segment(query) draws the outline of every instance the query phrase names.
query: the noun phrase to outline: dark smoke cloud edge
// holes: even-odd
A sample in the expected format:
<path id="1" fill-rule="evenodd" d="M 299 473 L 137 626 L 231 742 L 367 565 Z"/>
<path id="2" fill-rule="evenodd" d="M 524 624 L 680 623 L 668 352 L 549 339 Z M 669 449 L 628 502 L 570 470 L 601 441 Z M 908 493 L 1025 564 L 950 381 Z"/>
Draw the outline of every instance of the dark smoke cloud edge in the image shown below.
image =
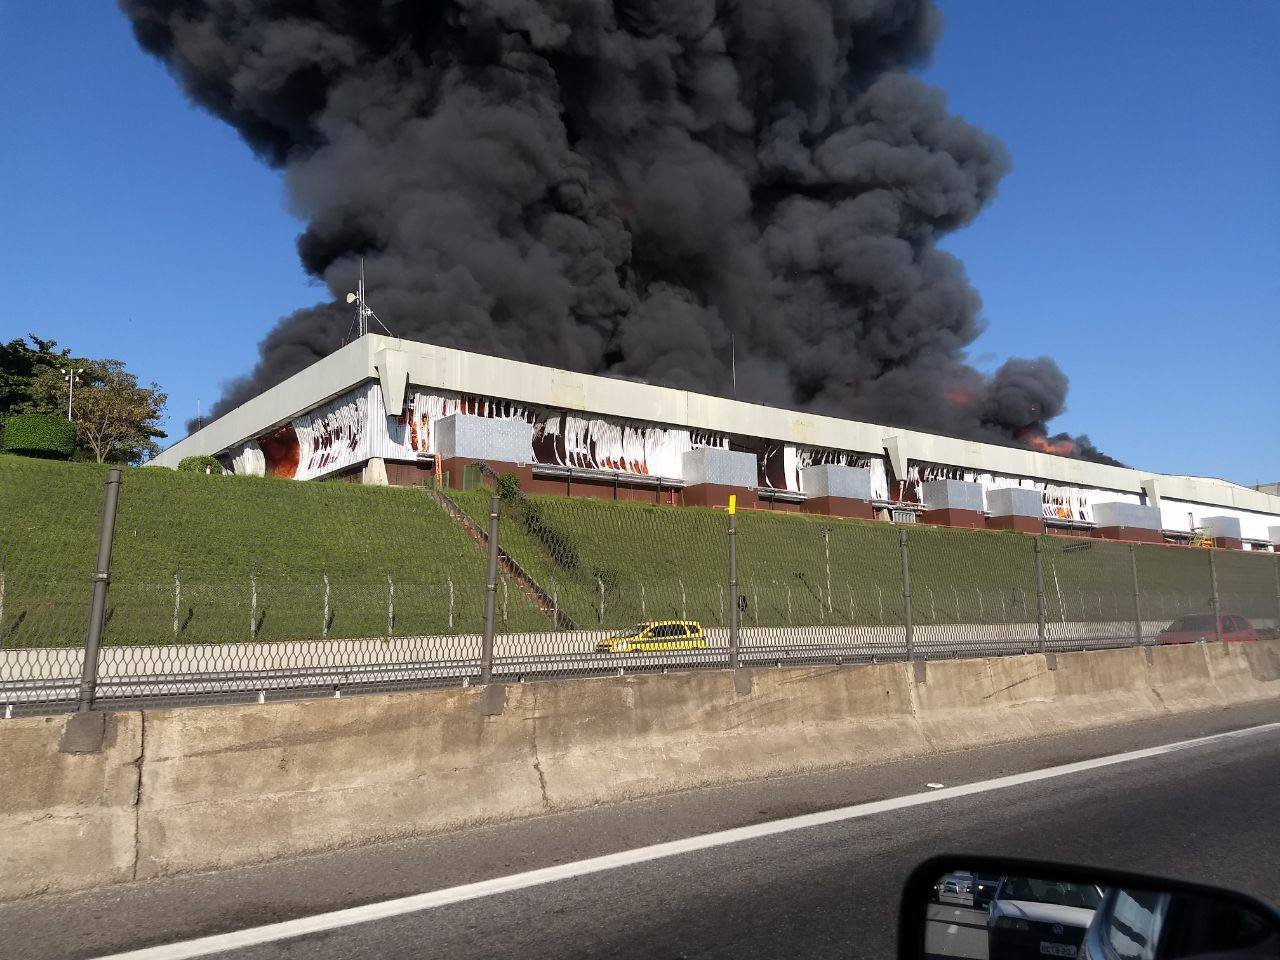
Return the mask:
<path id="1" fill-rule="evenodd" d="M 957 260 L 936 247 L 939 237 L 971 221 L 993 196 L 1010 163 L 999 141 L 948 112 L 943 94 L 908 73 L 928 57 L 941 24 L 929 0 L 452 0 L 442 3 L 299 0 L 119 0 L 143 48 L 163 61 L 195 102 L 234 126 L 259 157 L 283 170 L 291 205 L 308 223 L 297 244 L 304 267 L 327 285 L 335 300 L 285 316 L 265 338 L 254 370 L 229 384 L 213 412 L 218 416 L 332 351 L 344 340 L 351 318 L 337 298 L 351 288 L 362 256 L 378 310 L 399 336 L 588 372 L 635 377 L 711 393 L 728 393 L 731 336 L 737 347 L 738 395 L 746 399 L 1112 462 L 1084 438 L 1048 437 L 1047 423 L 1064 410 L 1067 380 L 1051 359 L 1010 360 L 989 377 L 967 364 L 965 350 L 981 332 L 980 301 Z"/>

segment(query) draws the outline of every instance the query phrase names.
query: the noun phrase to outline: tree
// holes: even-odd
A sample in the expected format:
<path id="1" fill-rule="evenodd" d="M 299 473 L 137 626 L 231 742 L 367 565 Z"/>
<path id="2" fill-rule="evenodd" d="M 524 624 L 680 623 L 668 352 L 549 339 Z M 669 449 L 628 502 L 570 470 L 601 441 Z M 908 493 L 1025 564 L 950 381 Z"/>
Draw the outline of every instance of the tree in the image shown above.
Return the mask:
<path id="1" fill-rule="evenodd" d="M 75 391 L 72 416 L 78 444 L 91 453 L 96 462 L 134 463 L 158 453 L 159 448 L 155 441 L 166 436 L 159 425 L 168 398 L 154 382 L 141 387 L 135 375 L 127 371 L 120 360 L 85 360 Z M 60 400 L 66 385 L 58 368 L 48 366 L 35 375 L 32 386 L 33 402 L 49 402 L 51 398 Z"/>
<path id="2" fill-rule="evenodd" d="M 57 403 L 57 397 L 48 398 L 42 390 L 37 393 L 35 383 L 42 375 L 51 371 L 56 372 L 61 368 L 82 365 L 82 361 L 70 357 L 70 350 L 58 349 L 56 341 L 43 339 L 31 333 L 27 338 L 19 338 L 6 342 L 0 342 L 0 417 L 14 413 L 55 413 L 66 405 Z"/>

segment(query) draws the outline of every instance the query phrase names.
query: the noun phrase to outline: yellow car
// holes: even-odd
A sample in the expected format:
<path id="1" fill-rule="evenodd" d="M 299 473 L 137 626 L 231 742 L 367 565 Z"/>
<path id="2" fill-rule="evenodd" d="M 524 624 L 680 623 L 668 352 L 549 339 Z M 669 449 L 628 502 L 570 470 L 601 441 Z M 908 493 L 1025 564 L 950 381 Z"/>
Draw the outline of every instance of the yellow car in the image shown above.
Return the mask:
<path id="1" fill-rule="evenodd" d="M 599 642 L 596 647 L 596 652 L 609 653 L 648 652 L 699 649 L 705 649 L 707 644 L 702 625 L 696 621 L 686 620 L 655 620 L 642 623 L 613 634 Z"/>

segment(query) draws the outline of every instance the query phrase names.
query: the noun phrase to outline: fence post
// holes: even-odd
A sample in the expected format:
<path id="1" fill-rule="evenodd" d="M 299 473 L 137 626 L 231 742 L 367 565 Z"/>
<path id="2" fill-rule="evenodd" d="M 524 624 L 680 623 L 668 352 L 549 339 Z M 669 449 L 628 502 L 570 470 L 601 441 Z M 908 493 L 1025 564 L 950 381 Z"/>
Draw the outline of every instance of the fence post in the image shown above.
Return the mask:
<path id="1" fill-rule="evenodd" d="M 683 579 L 679 577 L 678 582 L 680 587 L 681 605 L 681 620 L 687 619 L 686 602 L 686 596 L 685 585 Z"/>
<path id="2" fill-rule="evenodd" d="M 901 528 L 900 533 L 901 564 L 904 610 L 904 619 L 906 650 L 906 654 L 908 661 L 914 660 L 914 633 L 912 619 L 911 590 L 910 580 L 908 538 L 906 528 Z"/>
<path id="3" fill-rule="evenodd" d="M 1276 595 L 1277 617 L 1276 626 L 1277 636 L 1280 636 L 1280 555 L 1277 555 L 1274 564 L 1276 584 Z M 0 572 L 0 614 L 2 614 L 3 600 L 3 572 Z M 0 615 L 0 624 L 3 623 L 2 615 Z M 1277 552 L 1280 553 L 1280 547 L 1276 547 Z"/>
<path id="4" fill-rule="evenodd" d="M 1046 651 L 1046 599 L 1043 574 L 1042 541 L 1041 536 L 1035 536 L 1034 541 L 1034 552 L 1037 601 L 1037 639 L 1039 652 L 1043 655 Z"/>
<path id="5" fill-rule="evenodd" d="M 258 625 L 257 613 L 258 599 L 256 583 L 256 575 L 251 575 L 251 605 L 250 628 L 250 638 L 251 642 L 256 640 Z"/>
<path id="6" fill-rule="evenodd" d="M 1140 585 L 1136 555 L 1136 546 L 1131 543 L 1130 548 L 1133 595 L 1135 623 L 1135 636 L 1137 645 L 1142 645 L 1144 641 L 1143 628 L 1143 617 L 1140 596 Z"/>
<path id="7" fill-rule="evenodd" d="M 330 607 L 330 585 L 327 573 L 322 575 L 324 588 L 322 630 L 322 637 L 327 638 L 329 630 L 330 617 L 329 613 Z"/>
<path id="8" fill-rule="evenodd" d="M 175 567 L 174 579 L 174 598 L 172 630 L 173 638 L 176 640 L 179 634 L 179 627 L 181 600 L 180 566 Z"/>
<path id="9" fill-rule="evenodd" d="M 826 605 L 828 614 L 833 612 L 832 595 L 831 569 L 829 536 L 830 532 L 830 528 L 824 527 L 823 531 L 827 587 L 827 601 Z"/>
<path id="10" fill-rule="evenodd" d="M 647 620 L 647 604 L 645 583 L 643 581 L 639 584 L 640 588 L 641 621 Z"/>
<path id="11" fill-rule="evenodd" d="M 480 672 L 480 684 L 487 684 L 491 681 L 495 630 L 495 612 L 499 541 L 499 496 L 491 496 L 489 503 L 489 516 L 488 549 L 484 617 L 484 628 L 482 644 Z"/>
<path id="12" fill-rule="evenodd" d="M 92 578 L 93 588 L 78 697 L 78 712 L 91 710 L 96 688 L 102 632 L 104 628 L 114 534 L 122 472 L 116 467 L 108 471 L 105 481 L 105 496 L 99 536 L 99 543 L 94 572 Z"/>
<path id="13" fill-rule="evenodd" d="M 737 669 L 739 665 L 739 613 L 737 600 L 738 590 L 735 515 L 731 512 L 728 516 L 728 565 L 730 602 L 729 641 L 729 669 Z"/>
<path id="14" fill-rule="evenodd" d="M 455 593 L 453 580 L 451 574 L 447 576 L 448 596 L 448 627 L 451 632 L 454 628 Z"/>
<path id="15" fill-rule="evenodd" d="M 1221 642 L 1222 638 L 1221 627 L 1221 613 L 1215 555 L 1217 549 L 1212 547 L 1208 551 L 1212 593 L 1211 600 L 1214 618 L 1215 640 Z"/>
<path id="16" fill-rule="evenodd" d="M 604 617 L 604 596 L 605 592 L 603 582 L 601 577 L 597 575 L 598 595 L 598 607 L 597 611 L 598 619 L 598 623 L 602 625 Z"/>
<path id="17" fill-rule="evenodd" d="M 3 645 L 4 633 L 4 611 L 5 585 L 6 573 L 4 569 L 0 568 L 0 645 Z M 1280 600 L 1280 581 L 1278 581 L 1278 600 Z"/>
<path id="18" fill-rule="evenodd" d="M 394 583 L 391 576 L 387 574 L 388 594 L 388 608 L 387 633 L 388 639 L 394 635 L 394 623 L 395 619 L 394 610 Z"/>

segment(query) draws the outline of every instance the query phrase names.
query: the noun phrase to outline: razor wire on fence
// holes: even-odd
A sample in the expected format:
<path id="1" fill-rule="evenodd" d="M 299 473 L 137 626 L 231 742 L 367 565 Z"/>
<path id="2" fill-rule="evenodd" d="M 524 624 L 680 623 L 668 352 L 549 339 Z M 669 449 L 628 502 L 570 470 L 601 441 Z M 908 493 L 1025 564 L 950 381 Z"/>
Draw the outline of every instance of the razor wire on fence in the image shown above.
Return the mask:
<path id="1" fill-rule="evenodd" d="M 108 510 L 113 473 L 90 465 L 40 464 L 0 456 L 0 496 L 5 535 L 0 543 L 0 704 L 81 707 L 123 701 L 231 698 L 630 672 L 1049 652 L 1234 635 L 1238 627 L 1280 627 L 1280 556 L 1264 554 L 848 520 L 791 513 L 713 509 L 527 495 L 505 477 L 497 490 L 378 489 L 337 483 L 292 484 L 269 479 L 193 476 L 154 470 L 125 470 L 114 519 Z M 97 574 L 99 538 L 111 545 L 109 573 Z"/>

